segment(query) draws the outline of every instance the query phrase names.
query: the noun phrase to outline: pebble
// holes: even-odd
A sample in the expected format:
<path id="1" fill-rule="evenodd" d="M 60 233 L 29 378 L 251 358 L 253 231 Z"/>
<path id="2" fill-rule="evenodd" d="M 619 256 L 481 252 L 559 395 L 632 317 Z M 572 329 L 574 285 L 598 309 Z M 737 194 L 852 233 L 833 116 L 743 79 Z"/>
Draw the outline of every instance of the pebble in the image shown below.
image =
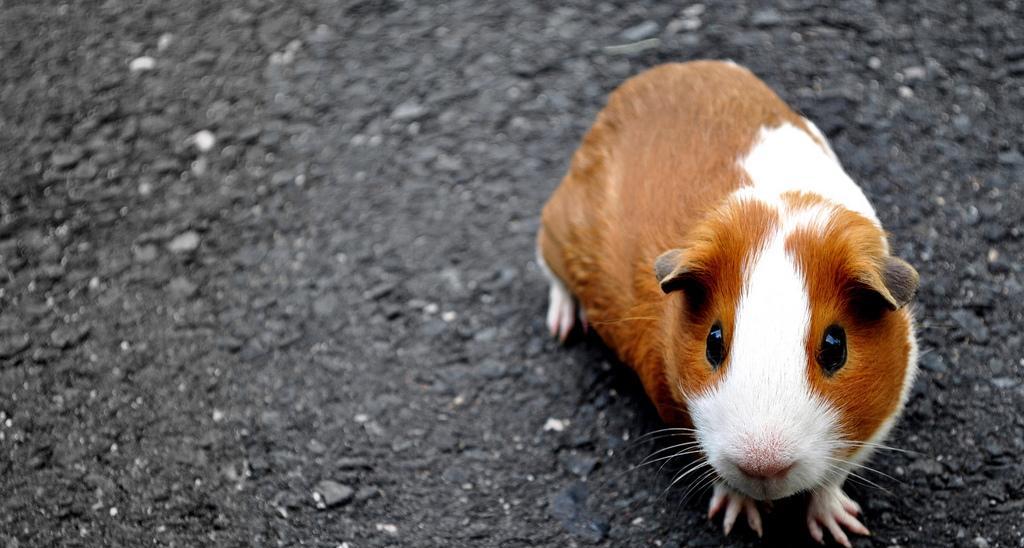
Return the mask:
<path id="1" fill-rule="evenodd" d="M 168 245 L 168 249 L 175 253 L 185 253 L 193 251 L 198 248 L 200 241 L 199 235 L 194 231 L 186 231 L 172 239 Z"/>
<path id="2" fill-rule="evenodd" d="M 379 531 L 384 532 L 390 535 L 396 535 L 398 531 L 397 528 L 394 524 L 384 523 L 378 523 L 374 527 Z"/>
<path id="3" fill-rule="evenodd" d="M 57 151 L 51 155 L 51 162 L 57 169 L 66 169 L 71 167 L 78 163 L 83 156 L 82 148 L 76 147 L 66 149 Z"/>
<path id="4" fill-rule="evenodd" d="M 376 487 L 370 486 L 364 486 L 357 490 L 355 494 L 354 498 L 356 502 L 361 502 L 375 498 L 380 496 L 380 491 Z"/>
<path id="5" fill-rule="evenodd" d="M 969 310 L 959 309 L 952 312 L 951 317 L 965 335 L 974 342 L 981 344 L 986 343 L 989 339 L 989 330 L 981 318 Z"/>
<path id="6" fill-rule="evenodd" d="M 758 27 L 768 27 L 777 25 L 783 21 L 783 17 L 778 11 L 772 8 L 768 8 L 763 10 L 755 11 L 751 19 L 751 23 Z"/>
<path id="7" fill-rule="evenodd" d="M 595 468 L 599 461 L 599 459 L 593 456 L 571 452 L 569 453 L 564 453 L 560 456 L 560 460 L 567 471 L 582 478 L 587 477 Z"/>
<path id="8" fill-rule="evenodd" d="M 156 62 L 152 57 L 146 56 L 142 56 L 134 59 L 129 63 L 129 69 L 133 72 L 139 72 L 148 71 L 154 69 Z"/>
<path id="9" fill-rule="evenodd" d="M 30 345 L 30 337 L 27 335 L 22 335 L 20 336 L 4 336 L 0 341 L 0 359 L 8 359 L 26 350 Z"/>
<path id="10" fill-rule="evenodd" d="M 194 296 L 197 292 L 198 286 L 183 276 L 179 276 L 174 278 L 169 282 L 168 287 L 169 291 L 173 294 L 180 297 L 187 298 Z"/>
<path id="11" fill-rule="evenodd" d="M 400 104 L 392 111 L 391 118 L 397 121 L 409 121 L 417 119 L 427 114 L 428 110 L 423 106 L 414 100 L 409 100 Z"/>
<path id="12" fill-rule="evenodd" d="M 902 71 L 905 81 L 921 80 L 925 79 L 927 75 L 927 69 L 922 66 L 912 66 L 906 68 Z"/>
<path id="13" fill-rule="evenodd" d="M 924 458 L 920 459 L 917 459 L 908 466 L 908 470 L 925 474 L 930 476 L 935 475 L 941 475 L 944 471 L 943 466 L 935 460 Z"/>
<path id="14" fill-rule="evenodd" d="M 543 431 L 548 432 L 546 431 L 560 432 L 564 431 L 569 421 L 567 420 L 552 418 L 548 418 L 543 426 Z"/>
<path id="15" fill-rule="evenodd" d="M 215 145 L 217 140 L 214 134 L 208 130 L 201 130 L 193 135 L 191 139 L 192 142 L 198 151 L 204 153 L 210 151 Z"/>
<path id="16" fill-rule="evenodd" d="M 635 42 L 649 38 L 655 35 L 659 31 L 660 27 L 656 22 L 648 20 L 632 27 L 626 29 L 620 33 L 620 38 L 628 42 Z"/>
<path id="17" fill-rule="evenodd" d="M 170 46 L 173 42 L 174 38 L 172 34 L 168 33 L 163 33 L 159 38 L 157 44 L 157 50 L 161 52 L 166 51 Z"/>
<path id="18" fill-rule="evenodd" d="M 342 505 L 348 503 L 354 498 L 355 492 L 352 488 L 338 483 L 332 480 L 323 480 L 316 485 L 313 495 L 317 508 L 324 509 Z"/>
<path id="19" fill-rule="evenodd" d="M 1005 165 L 1017 165 L 1024 164 L 1024 156 L 1016 149 L 998 153 L 998 162 Z"/>
<path id="20" fill-rule="evenodd" d="M 589 512 L 586 507 L 587 491 L 585 484 L 576 482 L 554 495 L 549 502 L 549 513 L 560 522 L 564 529 L 571 534 L 591 543 L 597 543 L 604 539 L 610 528 L 606 520 Z"/>
<path id="21" fill-rule="evenodd" d="M 683 9 L 682 12 L 683 16 L 688 18 L 697 17 L 703 14 L 707 10 L 704 4 L 697 3 Z"/>
<path id="22" fill-rule="evenodd" d="M 90 331 L 89 326 L 81 326 L 77 327 L 69 326 L 60 326 L 53 331 L 50 337 L 51 341 L 55 347 L 63 349 L 72 347 L 86 337 Z"/>
<path id="23" fill-rule="evenodd" d="M 941 355 L 934 351 L 924 354 L 921 358 L 921 367 L 927 370 L 938 373 L 944 373 L 948 372 L 948 367 Z"/>
<path id="24" fill-rule="evenodd" d="M 312 306 L 314 315 L 321 317 L 327 317 L 334 316 L 341 303 L 339 297 L 333 293 L 328 293 L 315 300 Z"/>

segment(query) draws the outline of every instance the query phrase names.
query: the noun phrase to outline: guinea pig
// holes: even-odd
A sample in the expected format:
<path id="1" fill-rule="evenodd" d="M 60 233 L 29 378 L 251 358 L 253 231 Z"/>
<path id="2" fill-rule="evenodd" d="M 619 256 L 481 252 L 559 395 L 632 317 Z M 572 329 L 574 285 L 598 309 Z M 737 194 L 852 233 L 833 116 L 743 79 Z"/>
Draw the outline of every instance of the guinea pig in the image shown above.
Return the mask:
<path id="1" fill-rule="evenodd" d="M 699 61 L 658 66 L 630 79 L 615 90 L 573 156 L 569 170 L 544 207 L 537 241 L 539 262 L 550 282 L 547 324 L 552 334 L 563 341 L 578 319 L 592 328 L 638 376 L 666 425 L 692 430 L 702 467 L 715 478 L 708 518 L 723 512 L 726 535 L 742 512 L 759 536 L 763 530 L 758 501 L 769 501 L 808 491 L 807 525 L 812 538 L 823 543 L 825 529 L 840 544 L 850 546 L 846 532 L 870 534 L 859 519 L 860 507 L 843 492 L 842 484 L 889 432 L 902 409 L 918 365 L 911 302 L 919 285 L 916 269 L 890 253 L 887 236 L 864 193 L 845 172 L 823 134 L 810 121 L 794 112 L 755 74 L 731 62 Z"/>

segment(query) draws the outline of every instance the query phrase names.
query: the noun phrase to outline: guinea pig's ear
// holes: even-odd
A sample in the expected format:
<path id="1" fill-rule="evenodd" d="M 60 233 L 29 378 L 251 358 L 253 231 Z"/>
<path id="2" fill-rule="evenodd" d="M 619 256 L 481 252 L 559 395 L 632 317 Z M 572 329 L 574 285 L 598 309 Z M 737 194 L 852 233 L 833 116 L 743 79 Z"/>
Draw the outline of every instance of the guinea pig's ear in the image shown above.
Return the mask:
<path id="1" fill-rule="evenodd" d="M 919 274 L 910 264 L 896 257 L 887 256 L 878 272 L 873 274 L 863 281 L 871 290 L 883 299 L 890 310 L 896 310 L 906 305 L 913 299 L 919 284 Z"/>
<path id="2" fill-rule="evenodd" d="M 662 290 L 665 294 L 681 289 L 686 285 L 694 281 L 694 273 L 685 257 L 686 253 L 681 249 L 673 249 L 663 253 L 656 258 L 654 265 L 654 272 Z"/>

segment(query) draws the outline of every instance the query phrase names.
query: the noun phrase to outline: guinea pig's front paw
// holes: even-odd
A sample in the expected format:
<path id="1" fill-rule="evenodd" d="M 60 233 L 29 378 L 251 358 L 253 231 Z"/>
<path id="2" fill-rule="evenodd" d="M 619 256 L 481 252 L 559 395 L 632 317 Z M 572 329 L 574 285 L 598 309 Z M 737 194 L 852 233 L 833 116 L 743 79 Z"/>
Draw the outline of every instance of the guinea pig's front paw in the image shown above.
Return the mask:
<path id="1" fill-rule="evenodd" d="M 812 492 L 807 513 L 807 524 L 811 537 L 820 544 L 824 544 L 824 535 L 822 526 L 827 528 L 836 542 L 849 548 L 851 544 L 843 529 L 844 527 L 854 533 L 867 536 L 871 533 L 856 517 L 861 511 L 860 506 L 846 495 L 838 484 L 819 488 Z"/>
<path id="2" fill-rule="evenodd" d="M 731 489 L 722 482 L 716 482 L 709 507 L 708 520 L 712 519 L 724 509 L 725 513 L 723 521 L 723 526 L 726 536 L 730 533 L 741 510 L 746 516 L 749 527 L 757 533 L 760 538 L 763 534 L 761 516 L 754 500 Z"/>

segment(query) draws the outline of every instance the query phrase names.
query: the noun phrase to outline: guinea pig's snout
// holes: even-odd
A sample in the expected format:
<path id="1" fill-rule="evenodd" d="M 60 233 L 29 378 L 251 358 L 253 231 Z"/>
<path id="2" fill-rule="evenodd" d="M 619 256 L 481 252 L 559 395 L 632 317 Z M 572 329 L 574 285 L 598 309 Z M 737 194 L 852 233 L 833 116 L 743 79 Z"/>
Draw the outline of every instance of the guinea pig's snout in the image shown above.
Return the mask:
<path id="1" fill-rule="evenodd" d="M 746 440 L 735 462 L 736 467 L 745 475 L 752 479 L 758 480 L 781 479 L 794 467 L 795 462 L 784 444 L 775 436 L 769 436 L 765 438 Z"/>

